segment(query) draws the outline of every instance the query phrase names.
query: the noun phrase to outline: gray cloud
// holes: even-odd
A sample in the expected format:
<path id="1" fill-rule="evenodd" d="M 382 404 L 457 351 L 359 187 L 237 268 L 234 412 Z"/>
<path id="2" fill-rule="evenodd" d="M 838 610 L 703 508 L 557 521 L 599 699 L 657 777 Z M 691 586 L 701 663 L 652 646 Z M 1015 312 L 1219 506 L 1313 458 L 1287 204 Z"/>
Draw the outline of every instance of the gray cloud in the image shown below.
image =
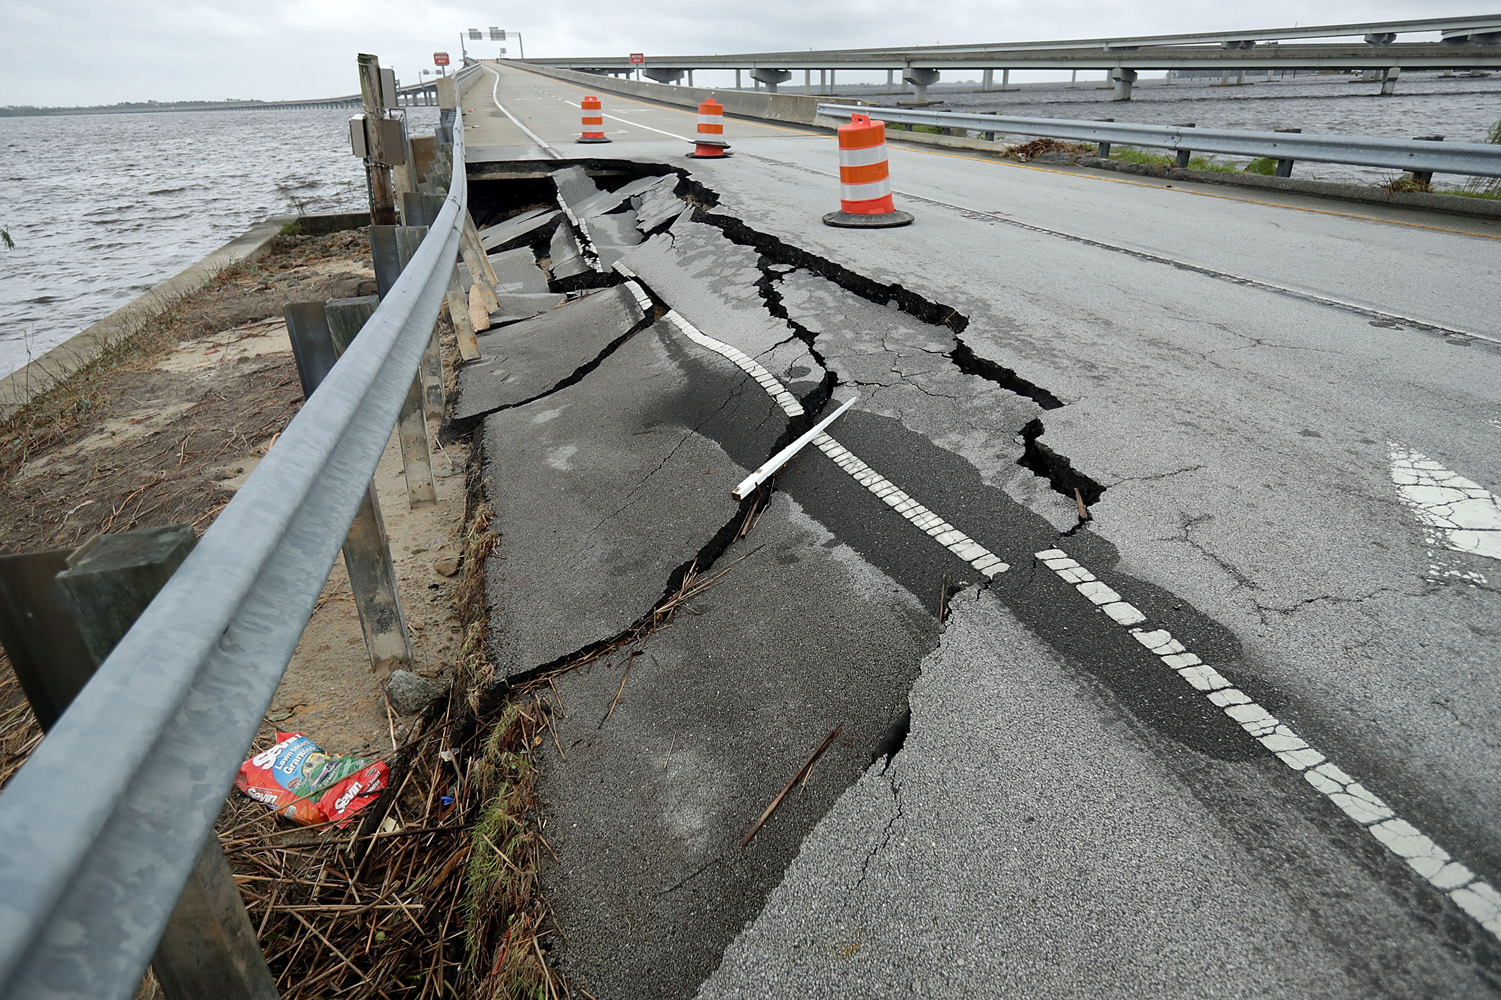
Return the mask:
<path id="1" fill-rule="evenodd" d="M 409 82 L 431 67 L 434 50 L 450 50 L 457 65 L 461 28 L 489 26 L 498 15 L 475 14 L 475 7 L 376 0 L 215 0 L 194 4 L 89 0 L 66 4 L 0 2 L 0 104 L 67 105 L 155 99 L 283 98 L 329 96 L 356 90 L 355 54 L 372 51 Z M 960 0 L 940 5 L 922 0 L 837 0 L 813 3 L 778 0 L 733 4 L 680 0 L 627 0 L 617 4 L 513 6 L 499 27 L 522 31 L 527 56 L 622 55 L 632 51 L 685 54 L 1088 37 L 1460 15 L 1476 12 L 1474 3 L 1427 0 L 1416 6 L 1408 0 L 1354 0 L 1313 4 L 1277 0 L 1204 4 L 1199 0 L 1161 0 L 1146 7 L 1104 0 L 1054 0 L 1045 4 L 1020 0 Z M 472 45 L 479 54 L 493 58 L 498 46 L 488 41 Z"/>

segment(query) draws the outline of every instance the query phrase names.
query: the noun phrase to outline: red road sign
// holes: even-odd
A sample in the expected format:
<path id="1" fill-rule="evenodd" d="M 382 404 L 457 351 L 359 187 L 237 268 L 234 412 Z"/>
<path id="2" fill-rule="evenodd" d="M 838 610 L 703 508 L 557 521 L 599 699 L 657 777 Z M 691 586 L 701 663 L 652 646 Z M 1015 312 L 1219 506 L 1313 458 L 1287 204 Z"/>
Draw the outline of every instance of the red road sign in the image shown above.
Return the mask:
<path id="1" fill-rule="evenodd" d="M 645 57 L 643 53 L 631 53 L 629 58 L 631 63 L 635 65 L 644 65 L 645 61 Z"/>
<path id="2" fill-rule="evenodd" d="M 448 52 L 435 52 L 433 55 L 435 65 L 442 67 L 451 64 Z"/>

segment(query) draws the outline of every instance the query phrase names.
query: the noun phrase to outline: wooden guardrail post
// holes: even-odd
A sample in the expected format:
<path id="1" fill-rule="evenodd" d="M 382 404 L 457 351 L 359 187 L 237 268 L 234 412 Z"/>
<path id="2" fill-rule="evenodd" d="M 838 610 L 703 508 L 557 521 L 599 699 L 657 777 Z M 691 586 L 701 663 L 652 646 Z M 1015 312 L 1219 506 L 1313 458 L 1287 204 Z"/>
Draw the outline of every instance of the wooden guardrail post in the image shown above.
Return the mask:
<path id="1" fill-rule="evenodd" d="M 343 554 L 372 669 L 381 676 L 412 664 L 413 654 L 396 583 L 396 578 L 374 482 L 367 487 L 342 547 Z M 290 303 L 284 312 L 305 396 L 309 398 L 332 368 L 338 357 L 323 302 Z"/>
<path id="2" fill-rule="evenodd" d="M 397 429 L 410 508 L 436 502 L 435 483 L 431 467 L 431 455 L 425 419 L 423 394 L 419 379 L 413 379 L 398 418 Z M 379 304 L 379 297 L 374 295 L 355 298 L 331 300 L 325 304 L 325 313 L 335 352 L 342 356 Z"/>
<path id="3" fill-rule="evenodd" d="M 64 550 L 0 559 L 0 638 L 42 729 L 49 730 L 196 544 L 196 534 L 189 524 L 97 536 L 70 553 Z M 209 996 L 231 1000 L 275 1000 L 279 995 L 216 835 L 209 834 L 152 958 L 152 968 L 167 1000 L 195 1000 Z"/>
<path id="4" fill-rule="evenodd" d="M 388 227 L 372 225 L 370 229 L 373 262 L 376 273 L 378 290 L 382 298 L 389 292 L 428 232 L 427 227 Z M 420 376 L 424 389 L 424 403 L 427 416 L 433 419 L 442 419 L 446 406 L 440 348 L 435 327 L 431 334 L 421 363 Z"/>
<path id="5" fill-rule="evenodd" d="M 392 144 L 389 131 L 379 126 L 385 121 L 385 102 L 383 98 L 382 73 L 377 56 L 362 53 L 358 55 L 361 94 L 365 118 L 365 135 L 368 145 L 365 159 L 373 225 L 393 225 L 397 222 L 394 184 L 391 166 L 395 161 L 397 150 L 387 148 Z"/>
<path id="6" fill-rule="evenodd" d="M 446 293 L 446 305 L 453 325 L 460 359 L 465 361 L 476 360 L 479 356 L 475 328 L 468 311 L 467 301 L 457 276 L 457 263 Z M 431 225 L 441 210 L 444 199 L 436 195 L 420 194 L 403 194 L 403 217 L 421 220 L 422 224 Z M 487 299 L 486 307 L 494 311 L 500 308 L 498 300 L 493 296 L 493 287 L 498 280 L 476 231 L 473 235 L 473 243 L 486 274 L 485 278 L 496 304 L 491 308 Z M 466 213 L 465 223 L 466 237 L 473 228 L 472 218 Z"/>

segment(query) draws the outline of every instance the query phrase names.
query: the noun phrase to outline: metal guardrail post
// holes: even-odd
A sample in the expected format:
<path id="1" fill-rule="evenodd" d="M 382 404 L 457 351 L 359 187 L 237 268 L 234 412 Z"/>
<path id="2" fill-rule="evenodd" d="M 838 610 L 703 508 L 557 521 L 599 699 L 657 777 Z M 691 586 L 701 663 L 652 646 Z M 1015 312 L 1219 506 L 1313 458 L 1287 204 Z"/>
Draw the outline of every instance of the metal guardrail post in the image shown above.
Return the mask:
<path id="1" fill-rule="evenodd" d="M 372 669 L 382 677 L 413 662 L 413 654 L 396 583 L 396 577 L 374 483 L 369 482 L 341 548 Z M 323 302 L 289 303 L 284 312 L 305 396 L 308 400 L 333 368 L 338 358 Z"/>
<path id="2" fill-rule="evenodd" d="M 1189 166 L 1192 154 L 1192 150 L 1185 148 L 1178 148 L 1176 156 L 1176 168 L 1185 169 Z M 1173 126 L 1180 128 L 1192 128 L 1196 127 L 1196 123 L 1180 123 Z"/>
<path id="3" fill-rule="evenodd" d="M 96 536 L 78 549 L 11 557 L 0 562 L 0 596 L 8 613 L 22 612 L 4 620 L 0 635 L 40 725 L 49 730 L 193 548 L 197 537 L 191 525 L 179 525 Z M 152 968 L 167 1000 L 196 1000 L 210 996 L 227 1000 L 276 1000 L 278 993 L 216 835 L 210 832 L 152 958 Z"/>
<path id="4" fill-rule="evenodd" d="M 410 508 L 436 502 L 436 489 L 431 467 L 431 454 L 427 432 L 422 391 L 418 380 L 413 380 L 402 407 L 397 426 Z M 331 300 L 325 304 L 325 314 L 335 350 L 340 356 L 348 349 L 366 320 L 374 313 L 379 303 L 378 295 Z"/>
<path id="5" fill-rule="evenodd" d="M 1295 159 L 1288 157 L 1279 157 L 1277 161 L 1275 176 L 1284 178 L 1291 177 Z M 1283 128 L 1273 130 L 1278 133 L 1289 134 L 1301 134 L 1301 128 Z"/>
<path id="6" fill-rule="evenodd" d="M 1098 143 L 1097 157 L 1101 159 L 1110 159 L 1112 143 L 1108 141 L 1102 141 Z M 1116 120 L 1112 117 L 1108 118 L 1097 119 L 1097 121 L 1109 123 L 1113 123 Z"/>
<path id="7" fill-rule="evenodd" d="M 1426 187 L 1431 186 L 1433 171 L 1415 170 L 1411 172 L 1414 181 Z M 1439 134 L 1433 134 L 1413 137 L 1414 141 L 1431 142 L 1443 142 L 1446 136 Z"/>

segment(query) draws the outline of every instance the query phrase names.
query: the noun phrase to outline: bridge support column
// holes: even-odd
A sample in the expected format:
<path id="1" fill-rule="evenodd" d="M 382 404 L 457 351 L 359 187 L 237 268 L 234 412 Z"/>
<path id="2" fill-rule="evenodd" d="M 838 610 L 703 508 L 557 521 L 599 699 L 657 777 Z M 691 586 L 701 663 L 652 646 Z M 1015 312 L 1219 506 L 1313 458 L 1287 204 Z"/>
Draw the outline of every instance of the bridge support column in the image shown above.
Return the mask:
<path id="1" fill-rule="evenodd" d="M 737 91 L 742 89 L 742 78 L 740 69 L 735 69 L 735 88 Z"/>
<path id="2" fill-rule="evenodd" d="M 1011 89 L 1009 83 L 1010 69 L 1002 69 L 1002 77 L 1001 90 L 1005 91 Z"/>
<path id="3" fill-rule="evenodd" d="M 820 69 L 818 93 L 823 94 L 827 94 L 827 69 Z"/>
<path id="4" fill-rule="evenodd" d="M 888 68 L 887 73 L 886 87 L 889 92 L 894 86 L 894 79 L 895 71 Z"/>
<path id="5" fill-rule="evenodd" d="M 687 86 L 691 87 L 694 85 L 693 74 L 693 69 L 686 70 L 686 78 Z"/>
<path id="6" fill-rule="evenodd" d="M 982 79 L 980 89 L 983 92 L 990 92 L 993 88 L 993 69 L 986 68 L 982 72 Z"/>
<path id="7" fill-rule="evenodd" d="M 836 70 L 831 68 L 829 72 L 827 93 L 831 95 L 835 92 L 836 87 L 835 83 L 836 79 Z"/>
<path id="8" fill-rule="evenodd" d="M 1400 67 L 1391 67 L 1386 70 L 1382 77 L 1380 93 L 1383 96 L 1390 96 L 1394 94 L 1395 88 L 1400 72 Z"/>
<path id="9" fill-rule="evenodd" d="M 1077 84 L 1078 69 L 1072 70 L 1071 81 L 1069 85 L 1070 88 L 1076 88 Z"/>
<path id="10" fill-rule="evenodd" d="M 1112 101 L 1129 101 L 1131 97 L 1132 87 L 1138 76 L 1136 69 L 1118 68 L 1112 71 L 1111 76 L 1114 86 Z"/>
<path id="11" fill-rule="evenodd" d="M 664 84 L 676 84 L 682 79 L 684 71 L 679 69 L 658 69 L 648 68 L 643 71 L 645 76 L 652 81 Z"/>
<path id="12" fill-rule="evenodd" d="M 790 70 L 766 68 L 756 68 L 751 70 L 751 76 L 757 83 L 764 84 L 768 92 L 777 93 L 779 84 L 785 82 L 790 79 L 792 74 Z"/>
<path id="13" fill-rule="evenodd" d="M 904 71 L 903 79 L 914 86 L 917 100 L 924 102 L 927 98 L 927 88 L 940 79 L 940 73 L 937 69 L 909 68 Z"/>
<path id="14" fill-rule="evenodd" d="M 805 68 L 804 72 L 803 95 L 812 95 L 811 80 L 811 69 Z"/>

